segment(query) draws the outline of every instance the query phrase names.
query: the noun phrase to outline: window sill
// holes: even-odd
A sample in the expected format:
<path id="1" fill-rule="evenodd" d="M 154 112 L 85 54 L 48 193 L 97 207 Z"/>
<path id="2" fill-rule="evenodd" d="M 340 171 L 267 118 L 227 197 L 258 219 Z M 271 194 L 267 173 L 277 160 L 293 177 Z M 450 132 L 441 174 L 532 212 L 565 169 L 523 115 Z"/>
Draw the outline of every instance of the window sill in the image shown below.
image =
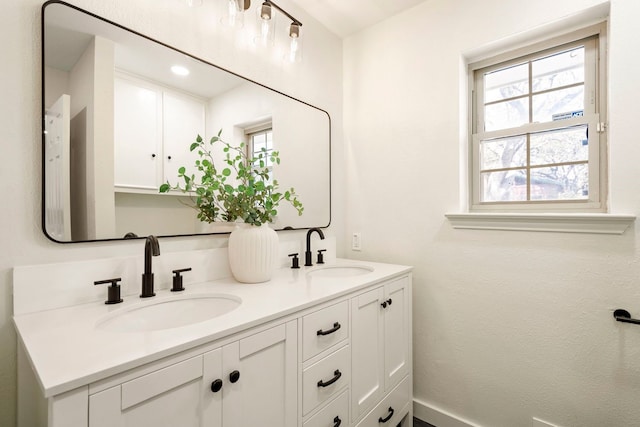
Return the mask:
<path id="1" fill-rule="evenodd" d="M 636 215 L 617 215 L 600 213 L 594 214 L 549 214 L 537 213 L 533 214 L 503 213 L 467 213 L 455 214 L 445 214 L 455 229 L 509 230 L 514 231 L 530 231 L 576 233 L 609 234 L 622 235 L 635 221 Z"/>

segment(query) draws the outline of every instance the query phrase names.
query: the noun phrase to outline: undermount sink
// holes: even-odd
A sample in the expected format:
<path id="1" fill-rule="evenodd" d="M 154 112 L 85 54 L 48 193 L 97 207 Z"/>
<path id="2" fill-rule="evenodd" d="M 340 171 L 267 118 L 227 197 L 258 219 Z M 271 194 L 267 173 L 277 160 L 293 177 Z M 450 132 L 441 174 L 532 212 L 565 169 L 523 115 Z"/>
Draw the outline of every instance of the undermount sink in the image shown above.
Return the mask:
<path id="1" fill-rule="evenodd" d="M 206 321 L 230 312 L 240 306 L 242 300 L 235 296 L 223 294 L 200 294 L 171 297 L 142 303 L 113 312 L 99 320 L 96 326 L 101 329 L 119 332 L 140 332 L 164 330 L 190 325 Z"/>
<path id="2" fill-rule="evenodd" d="M 370 273 L 374 271 L 374 268 L 368 266 L 352 265 L 336 265 L 332 266 L 321 266 L 307 272 L 308 276 L 320 278 L 338 278 L 358 276 Z"/>

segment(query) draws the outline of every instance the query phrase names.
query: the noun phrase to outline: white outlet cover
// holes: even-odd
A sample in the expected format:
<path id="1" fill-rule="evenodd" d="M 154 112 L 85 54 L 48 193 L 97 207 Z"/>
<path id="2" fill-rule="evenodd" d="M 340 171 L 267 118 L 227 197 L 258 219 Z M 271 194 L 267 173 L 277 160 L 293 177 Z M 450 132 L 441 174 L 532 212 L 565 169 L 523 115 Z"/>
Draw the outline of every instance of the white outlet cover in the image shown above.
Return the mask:
<path id="1" fill-rule="evenodd" d="M 361 250 L 361 233 L 357 232 L 354 232 L 352 235 L 352 250 L 357 250 L 357 251 Z"/>

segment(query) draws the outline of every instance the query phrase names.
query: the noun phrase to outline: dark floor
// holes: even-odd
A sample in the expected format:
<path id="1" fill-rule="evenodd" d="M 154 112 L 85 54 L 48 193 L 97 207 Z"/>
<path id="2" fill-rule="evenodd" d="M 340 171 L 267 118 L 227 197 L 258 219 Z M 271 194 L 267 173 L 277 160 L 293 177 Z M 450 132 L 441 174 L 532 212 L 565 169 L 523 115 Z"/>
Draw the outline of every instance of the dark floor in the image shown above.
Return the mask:
<path id="1" fill-rule="evenodd" d="M 436 427 L 426 422 L 420 420 L 414 417 L 413 427 Z"/>

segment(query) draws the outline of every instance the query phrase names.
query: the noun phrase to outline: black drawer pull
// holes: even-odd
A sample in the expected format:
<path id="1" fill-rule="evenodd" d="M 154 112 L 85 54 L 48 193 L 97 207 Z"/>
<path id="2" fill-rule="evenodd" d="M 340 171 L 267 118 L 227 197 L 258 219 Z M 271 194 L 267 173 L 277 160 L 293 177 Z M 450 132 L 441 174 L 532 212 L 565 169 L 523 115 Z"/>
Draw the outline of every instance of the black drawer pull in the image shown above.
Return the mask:
<path id="1" fill-rule="evenodd" d="M 235 383 L 239 380 L 240 376 L 240 375 L 239 371 L 235 370 L 231 372 L 229 376 L 230 380 L 231 383 Z"/>
<path id="2" fill-rule="evenodd" d="M 324 331 L 321 329 L 317 331 L 317 336 L 323 336 L 328 335 L 335 332 L 341 328 L 341 326 L 339 322 L 335 322 L 333 325 L 333 328 L 332 328 L 328 330 Z"/>
<path id="3" fill-rule="evenodd" d="M 336 382 L 342 375 L 342 374 L 337 368 L 334 372 L 334 377 L 328 381 L 326 382 L 321 381 L 323 380 L 318 381 L 317 386 L 320 387 L 326 387 Z"/>
<path id="4" fill-rule="evenodd" d="M 391 298 L 387 300 L 382 302 L 381 305 L 383 308 L 387 308 L 388 305 L 389 307 L 392 303 L 392 299 Z"/>
<path id="5" fill-rule="evenodd" d="M 220 391 L 221 387 L 222 389 L 223 383 L 221 379 L 215 379 L 211 384 L 211 391 L 215 393 L 219 391 Z"/>
<path id="6" fill-rule="evenodd" d="M 342 422 L 340 418 L 338 417 L 340 416 L 336 416 L 333 421 L 334 422 L 334 426 L 332 427 L 338 427 L 340 426 Z"/>
<path id="7" fill-rule="evenodd" d="M 380 417 L 378 421 L 380 423 L 385 423 L 387 422 L 393 417 L 394 413 L 394 409 L 391 407 L 390 406 L 388 410 L 389 414 L 384 418 Z"/>

